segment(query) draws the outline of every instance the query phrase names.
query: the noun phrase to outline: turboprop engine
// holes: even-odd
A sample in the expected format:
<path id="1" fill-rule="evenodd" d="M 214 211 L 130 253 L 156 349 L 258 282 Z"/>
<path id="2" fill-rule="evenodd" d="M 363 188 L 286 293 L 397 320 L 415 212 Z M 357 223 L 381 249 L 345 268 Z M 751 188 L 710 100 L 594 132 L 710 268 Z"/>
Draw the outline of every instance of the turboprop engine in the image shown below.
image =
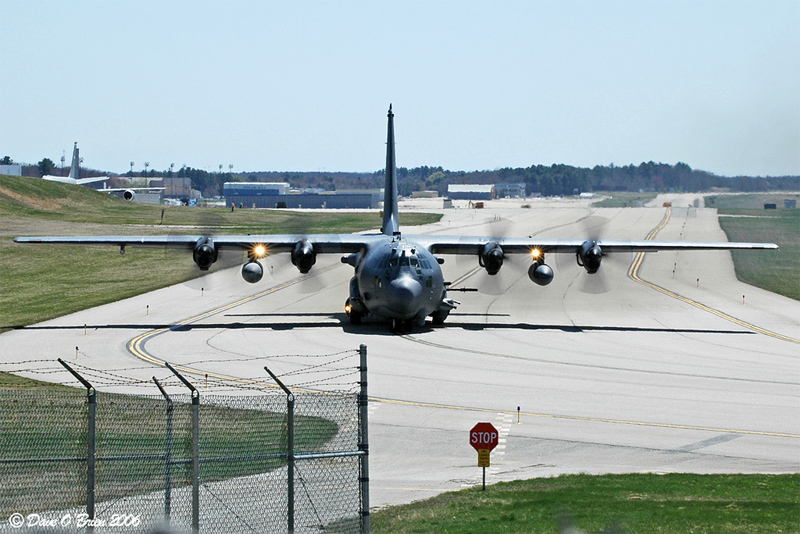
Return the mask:
<path id="1" fill-rule="evenodd" d="M 583 266 L 588 273 L 593 274 L 597 272 L 600 267 L 602 259 L 602 250 L 595 240 L 587 240 L 582 243 L 581 246 L 576 255 L 578 265 Z"/>
<path id="2" fill-rule="evenodd" d="M 501 247 L 496 243 L 487 243 L 483 248 L 479 256 L 479 263 L 481 267 L 484 267 L 489 275 L 496 275 L 499 271 L 503 264 L 504 258 L 504 253 Z"/>
<path id="3" fill-rule="evenodd" d="M 304 240 L 296 243 L 291 253 L 291 261 L 298 269 L 303 274 L 308 273 L 316 261 L 316 253 L 311 242 Z"/>
<path id="4" fill-rule="evenodd" d="M 217 259 L 217 252 L 213 240 L 207 237 L 201 237 L 195 244 L 193 252 L 193 260 L 202 271 L 207 271 Z"/>
<path id="5" fill-rule="evenodd" d="M 262 278 L 264 273 L 262 265 L 257 261 L 249 261 L 243 265 L 241 274 L 242 274 L 243 279 L 249 283 L 255 283 L 259 282 Z"/>

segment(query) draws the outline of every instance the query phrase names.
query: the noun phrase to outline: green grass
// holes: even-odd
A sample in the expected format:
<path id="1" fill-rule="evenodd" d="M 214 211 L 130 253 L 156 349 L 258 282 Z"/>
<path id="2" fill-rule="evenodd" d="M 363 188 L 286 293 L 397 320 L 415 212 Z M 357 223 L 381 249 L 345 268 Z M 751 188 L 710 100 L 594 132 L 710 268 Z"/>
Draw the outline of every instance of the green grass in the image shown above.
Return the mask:
<path id="1" fill-rule="evenodd" d="M 371 530 L 375 533 L 559 533 L 559 521 L 569 517 L 574 526 L 587 532 L 599 532 L 615 527 L 628 534 L 683 533 L 800 533 L 800 475 L 698 475 L 680 474 L 658 475 L 630 475 L 573 475 L 496 484 L 483 491 L 477 488 L 448 493 L 420 502 L 383 509 L 371 515 Z"/>
<path id="2" fill-rule="evenodd" d="M 599 195 L 610 195 L 609 197 L 593 203 L 593 207 L 609 208 L 624 207 L 641 207 L 655 198 L 658 194 L 654 192 L 639 193 L 631 192 L 614 192 L 612 193 L 596 193 Z"/>
<path id="3" fill-rule="evenodd" d="M 776 204 L 777 211 L 784 211 L 784 200 L 796 200 L 800 204 L 800 194 L 796 193 L 751 193 L 749 194 L 736 194 L 708 196 L 705 200 L 706 207 L 722 209 L 742 209 L 759 210 L 764 211 L 764 203 Z M 775 213 L 770 210 L 766 213 Z"/>
<path id="4" fill-rule="evenodd" d="M 710 197 L 706 199 L 706 205 L 718 208 L 720 225 L 730 241 L 773 242 L 779 244 L 780 250 L 761 253 L 742 251 L 732 251 L 737 277 L 744 282 L 800 301 L 800 215 L 800 209 L 782 209 L 784 198 L 798 198 L 800 195 L 753 194 Z M 772 210 L 763 210 L 764 203 L 776 203 L 780 209 Z"/>
<path id="5" fill-rule="evenodd" d="M 0 332 L 12 327 L 32 324 L 182 282 L 199 275 L 190 255 L 179 251 L 129 248 L 123 257 L 116 247 L 24 245 L 13 243 L 13 237 L 24 235 L 96 235 L 185 234 L 210 233 L 223 234 L 272 233 L 348 233 L 378 228 L 381 222 L 379 213 L 294 212 L 283 210 L 237 210 L 232 213 L 229 209 L 155 206 L 132 203 L 84 188 L 31 178 L 0 176 Z M 401 213 L 402 225 L 419 225 L 437 221 L 442 216 L 433 214 Z M 241 256 L 233 255 L 228 266 L 240 262 Z"/>
<path id="6" fill-rule="evenodd" d="M 105 393 L 99 393 L 97 408 L 97 498 L 101 501 L 163 490 L 165 482 L 164 456 L 167 449 L 166 403 L 161 399 Z M 87 404 L 84 390 L 26 380 L 6 374 L 0 374 L 0 456 L 4 459 L 24 460 L 85 458 L 87 450 Z M 236 458 L 286 454 L 286 423 L 284 414 L 266 410 L 203 404 L 201 398 L 200 417 L 201 484 L 270 471 L 285 465 L 285 458 L 268 458 L 207 461 L 212 458 Z M 0 518 L 15 512 L 29 513 L 78 507 L 86 503 L 85 461 L 54 461 L 5 464 L 0 482 Z M 173 415 L 172 467 L 171 486 L 175 488 L 190 485 L 191 432 L 190 404 L 176 403 Z M 304 452 L 315 451 L 336 435 L 338 428 L 335 423 L 320 417 L 297 416 L 295 422 L 295 448 Z M 241 404 L 250 407 L 247 398 Z"/>

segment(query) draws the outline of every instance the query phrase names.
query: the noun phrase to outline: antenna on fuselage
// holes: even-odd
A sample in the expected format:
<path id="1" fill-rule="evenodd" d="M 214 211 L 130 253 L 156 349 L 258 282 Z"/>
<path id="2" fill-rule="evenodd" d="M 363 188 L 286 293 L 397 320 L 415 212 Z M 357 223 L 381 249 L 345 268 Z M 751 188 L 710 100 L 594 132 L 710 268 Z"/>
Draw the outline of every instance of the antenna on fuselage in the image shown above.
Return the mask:
<path id="1" fill-rule="evenodd" d="M 394 133 L 392 105 L 390 104 L 388 115 L 387 150 L 386 155 L 386 170 L 382 229 L 382 233 L 389 236 L 400 235 L 398 208 L 398 196 Z"/>

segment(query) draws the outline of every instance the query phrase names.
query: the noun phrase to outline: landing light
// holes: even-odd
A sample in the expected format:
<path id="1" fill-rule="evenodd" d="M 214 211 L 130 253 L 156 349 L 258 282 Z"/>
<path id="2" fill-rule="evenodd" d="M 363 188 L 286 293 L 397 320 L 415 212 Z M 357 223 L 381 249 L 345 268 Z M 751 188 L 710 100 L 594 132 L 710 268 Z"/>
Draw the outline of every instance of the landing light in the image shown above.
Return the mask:
<path id="1" fill-rule="evenodd" d="M 259 258 L 263 258 L 266 256 L 267 252 L 266 246 L 264 245 L 259 244 L 254 247 L 252 252 L 255 257 L 261 259 Z"/>
<path id="2" fill-rule="evenodd" d="M 541 251 L 538 249 L 532 249 L 531 252 L 531 257 L 535 259 L 540 257 L 541 255 Z"/>

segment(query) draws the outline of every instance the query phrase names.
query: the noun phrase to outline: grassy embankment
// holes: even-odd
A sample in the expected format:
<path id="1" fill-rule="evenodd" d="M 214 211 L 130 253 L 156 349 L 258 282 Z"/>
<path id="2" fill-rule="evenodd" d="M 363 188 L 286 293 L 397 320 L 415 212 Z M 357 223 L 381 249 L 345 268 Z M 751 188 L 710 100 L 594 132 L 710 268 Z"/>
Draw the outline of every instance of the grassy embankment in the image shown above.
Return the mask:
<path id="1" fill-rule="evenodd" d="M 737 277 L 744 282 L 800 301 L 800 217 L 800 209 L 784 209 L 783 199 L 800 200 L 800 194 L 748 194 L 746 195 L 726 195 L 706 197 L 706 206 L 718 209 L 720 225 L 731 241 L 775 242 L 781 248 L 777 251 L 761 254 L 755 254 L 744 251 L 732 251 Z M 778 210 L 764 210 L 764 203 L 776 203 Z"/>
<path id="2" fill-rule="evenodd" d="M 742 475 L 636 474 L 632 475 L 569 475 L 552 478 L 502 483 L 490 486 L 483 492 L 479 487 L 446 494 L 407 505 L 387 508 L 372 514 L 371 521 L 372 532 L 377 534 L 390 533 L 559 533 L 559 519 L 570 517 L 573 525 L 585 532 L 618 532 L 627 534 L 744 533 L 753 534 L 800 533 L 800 475 Z"/>
<path id="3" fill-rule="evenodd" d="M 0 177 L 0 332 L 9 327 L 31 324 L 178 283 L 199 275 L 190 255 L 184 251 L 129 248 L 123 257 L 116 247 L 20 245 L 12 242 L 13 237 L 24 235 L 92 235 L 197 234 L 206 232 L 215 234 L 298 233 L 347 233 L 379 228 L 381 223 L 379 213 L 296 212 L 280 210 L 237 210 L 233 213 L 229 209 L 152 206 L 128 202 L 84 188 L 30 178 Z M 415 225 L 435 222 L 441 216 L 433 214 L 402 213 L 402 225 Z M 228 264 L 240 263 L 243 256 L 237 253 Z"/>

